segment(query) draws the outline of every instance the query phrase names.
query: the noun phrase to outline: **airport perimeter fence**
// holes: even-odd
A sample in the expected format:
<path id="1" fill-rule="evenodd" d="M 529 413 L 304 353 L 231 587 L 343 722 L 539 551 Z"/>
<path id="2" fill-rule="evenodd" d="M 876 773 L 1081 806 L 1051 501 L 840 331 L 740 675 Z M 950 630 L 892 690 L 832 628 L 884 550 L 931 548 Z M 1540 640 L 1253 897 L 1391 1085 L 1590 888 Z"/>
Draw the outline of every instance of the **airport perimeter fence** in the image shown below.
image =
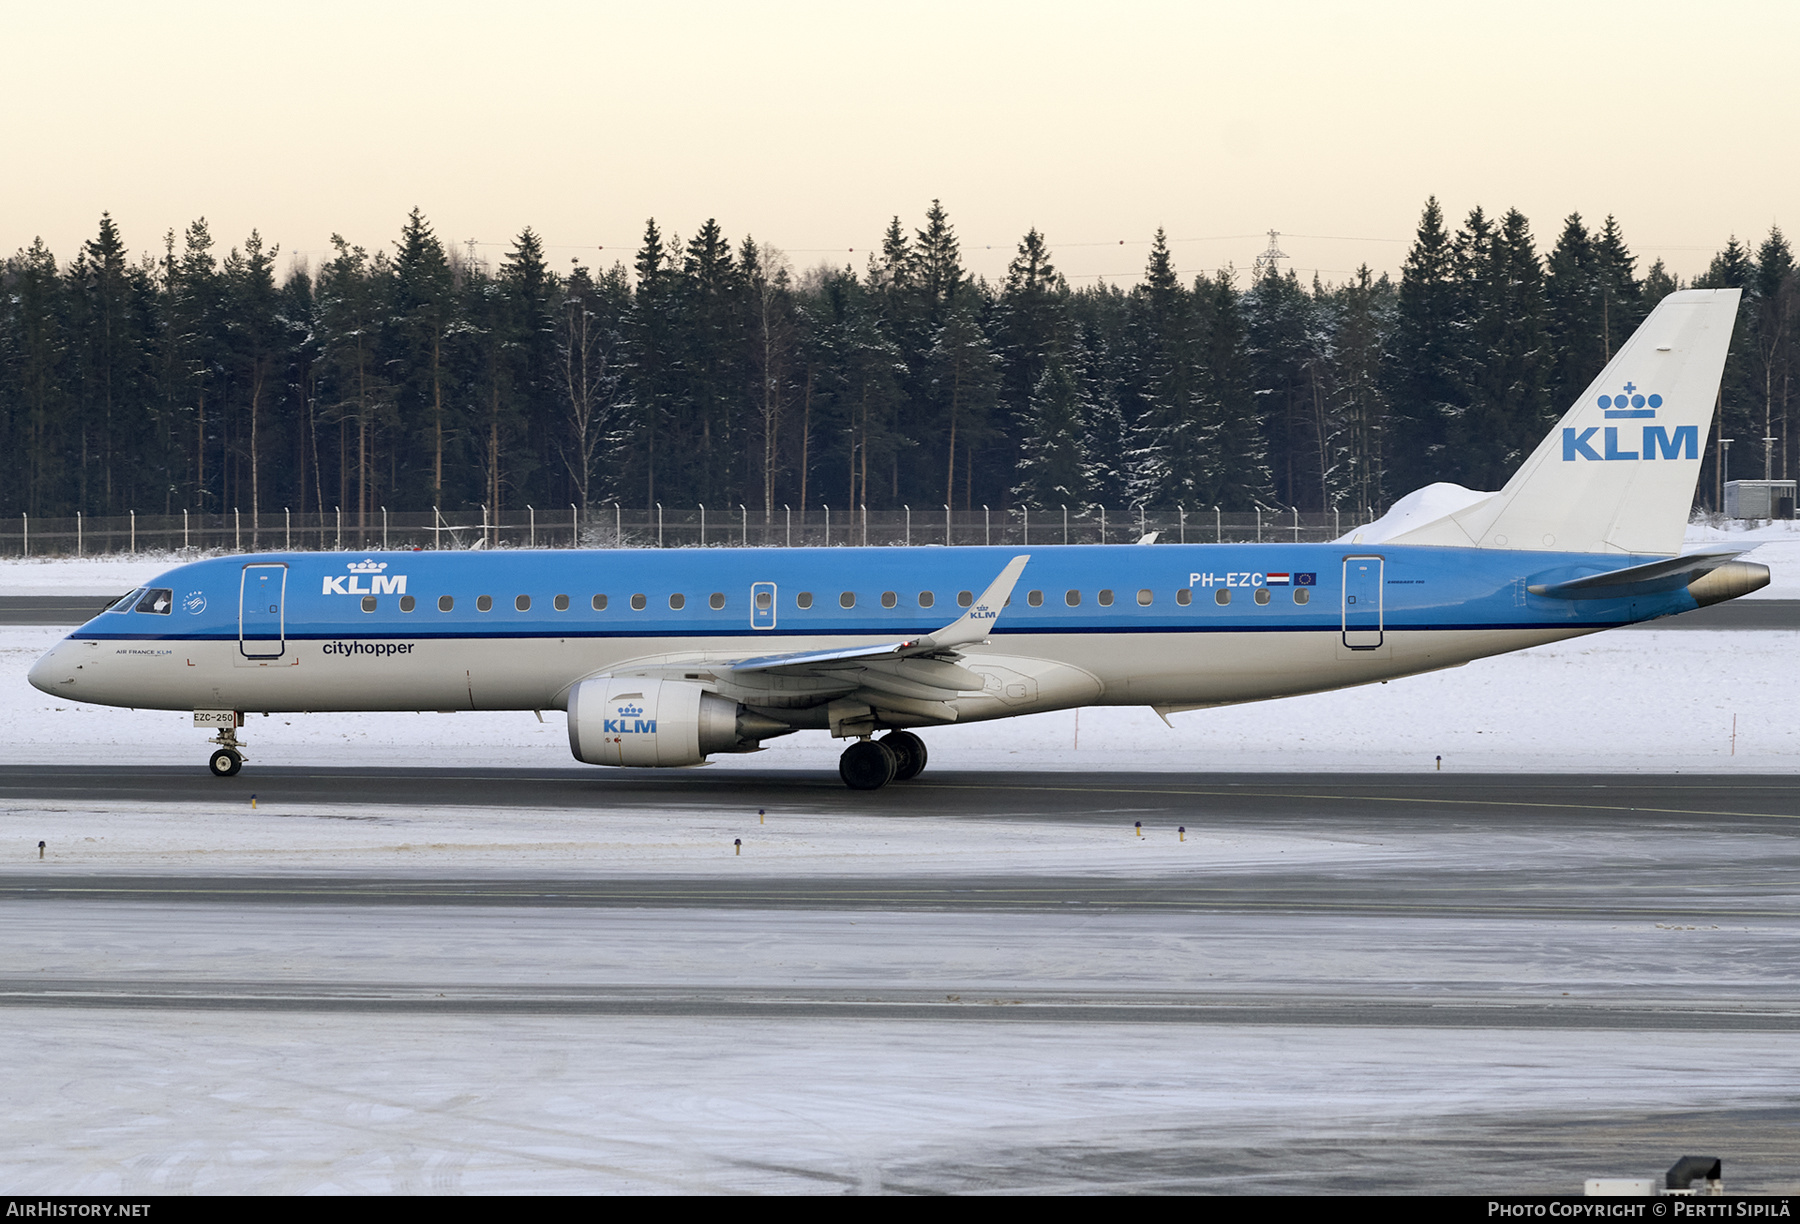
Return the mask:
<path id="1" fill-rule="evenodd" d="M 953 546 L 988 545 L 1015 547 L 1086 544 L 1134 544 L 1153 532 L 1160 543 L 1269 542 L 1322 542 L 1336 539 L 1370 520 L 1372 515 L 1268 509 L 1230 514 L 1213 508 L 1038 510 L 1016 507 L 964 511 L 777 508 L 771 516 L 742 507 L 630 508 L 607 503 L 583 514 L 578 508 L 407 512 L 385 510 L 294 513 L 285 511 L 153 514 L 43 518 L 22 514 L 0 519 L 0 557 L 45 557 L 283 551 L 345 551 L 496 548 Z"/>

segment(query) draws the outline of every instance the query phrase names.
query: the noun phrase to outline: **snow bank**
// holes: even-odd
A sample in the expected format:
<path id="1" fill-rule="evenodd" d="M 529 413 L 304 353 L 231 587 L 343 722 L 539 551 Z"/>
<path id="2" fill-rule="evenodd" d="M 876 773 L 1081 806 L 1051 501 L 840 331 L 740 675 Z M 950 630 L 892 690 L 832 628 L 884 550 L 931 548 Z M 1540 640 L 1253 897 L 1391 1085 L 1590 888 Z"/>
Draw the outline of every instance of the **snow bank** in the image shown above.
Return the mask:
<path id="1" fill-rule="evenodd" d="M 1477 491 L 1449 482 L 1438 482 L 1415 491 L 1401 498 L 1380 518 L 1339 538 L 1335 543 L 1377 544 L 1388 540 L 1405 532 L 1455 513 L 1493 496 L 1492 492 Z"/>

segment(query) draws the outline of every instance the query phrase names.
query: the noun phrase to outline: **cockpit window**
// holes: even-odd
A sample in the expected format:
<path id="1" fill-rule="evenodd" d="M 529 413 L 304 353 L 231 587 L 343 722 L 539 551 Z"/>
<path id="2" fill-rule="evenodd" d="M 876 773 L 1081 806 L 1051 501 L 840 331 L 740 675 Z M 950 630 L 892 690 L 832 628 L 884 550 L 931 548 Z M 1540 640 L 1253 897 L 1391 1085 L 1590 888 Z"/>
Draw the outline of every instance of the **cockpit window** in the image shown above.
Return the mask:
<path id="1" fill-rule="evenodd" d="M 136 588 L 111 602 L 107 607 L 107 611 L 124 613 L 132 611 L 139 598 L 145 594 L 145 588 Z"/>
<path id="2" fill-rule="evenodd" d="M 172 590 L 161 588 L 147 589 L 135 606 L 135 611 L 168 615 L 172 609 Z"/>

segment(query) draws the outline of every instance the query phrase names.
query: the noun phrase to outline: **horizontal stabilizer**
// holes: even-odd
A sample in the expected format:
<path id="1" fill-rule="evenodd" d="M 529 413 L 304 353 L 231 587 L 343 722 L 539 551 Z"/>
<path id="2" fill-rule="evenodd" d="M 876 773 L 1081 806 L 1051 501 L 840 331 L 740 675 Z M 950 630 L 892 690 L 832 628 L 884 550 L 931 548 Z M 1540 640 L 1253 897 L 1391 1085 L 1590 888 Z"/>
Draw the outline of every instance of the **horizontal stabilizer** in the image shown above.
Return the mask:
<path id="1" fill-rule="evenodd" d="M 1743 549 L 1722 549 L 1664 559 L 1558 583 L 1529 585 L 1527 589 L 1534 595 L 1573 600 L 1619 598 L 1658 593 L 1680 589 L 1729 562 L 1742 553 Z"/>

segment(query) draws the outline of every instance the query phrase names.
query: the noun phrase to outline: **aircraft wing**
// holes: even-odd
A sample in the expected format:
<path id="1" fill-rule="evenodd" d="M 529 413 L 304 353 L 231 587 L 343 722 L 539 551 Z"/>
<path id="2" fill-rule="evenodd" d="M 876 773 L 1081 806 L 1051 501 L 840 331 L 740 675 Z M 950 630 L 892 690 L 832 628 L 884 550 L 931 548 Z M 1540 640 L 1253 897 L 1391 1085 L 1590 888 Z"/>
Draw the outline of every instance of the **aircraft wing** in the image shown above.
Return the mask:
<path id="1" fill-rule="evenodd" d="M 960 618 L 924 637 L 880 645 L 763 656 L 731 664 L 731 672 L 742 675 L 760 672 L 787 672 L 808 674 L 866 663 L 911 659 L 938 654 L 954 654 L 954 648 L 982 641 L 991 631 L 1029 559 L 1029 554 L 1014 557 Z"/>
<path id="2" fill-rule="evenodd" d="M 956 648 L 980 642 L 992 631 L 1030 557 L 1023 554 L 1011 560 L 961 617 L 922 638 L 876 645 L 765 656 L 730 664 L 728 677 L 744 690 L 772 686 L 771 692 L 815 690 L 831 704 L 833 729 L 872 719 L 878 710 L 885 720 L 900 716 L 918 720 L 916 724 L 954 722 L 959 714 L 955 703 L 959 694 L 984 690 L 987 680 L 959 665 Z"/>

